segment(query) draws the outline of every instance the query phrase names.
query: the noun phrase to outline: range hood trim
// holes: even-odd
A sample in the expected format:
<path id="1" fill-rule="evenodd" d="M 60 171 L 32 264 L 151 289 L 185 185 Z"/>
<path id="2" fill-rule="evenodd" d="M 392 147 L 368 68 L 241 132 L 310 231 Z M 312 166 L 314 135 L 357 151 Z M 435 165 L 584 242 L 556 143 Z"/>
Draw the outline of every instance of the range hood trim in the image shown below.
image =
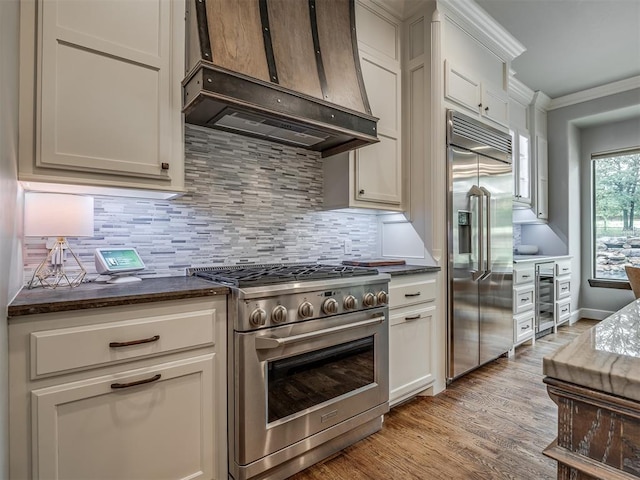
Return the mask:
<path id="1" fill-rule="evenodd" d="M 377 117 L 353 110 L 270 83 L 214 65 L 205 61 L 200 61 L 183 82 L 185 122 L 236 133 L 236 131 L 213 124 L 226 108 L 241 112 L 245 111 L 253 115 L 262 115 L 282 123 L 288 122 L 300 127 L 305 127 L 339 136 L 353 138 L 332 146 L 332 138 L 306 149 L 321 151 L 323 158 L 366 145 L 379 142 L 377 135 Z M 299 109 L 312 105 L 316 110 L 315 114 L 301 116 Z M 270 139 L 274 142 L 304 148 L 292 143 Z M 217 110 L 212 110 L 211 106 L 212 102 L 221 104 Z M 243 134 L 256 138 L 266 138 L 259 135 Z M 260 97 L 260 105 L 252 99 Z"/>

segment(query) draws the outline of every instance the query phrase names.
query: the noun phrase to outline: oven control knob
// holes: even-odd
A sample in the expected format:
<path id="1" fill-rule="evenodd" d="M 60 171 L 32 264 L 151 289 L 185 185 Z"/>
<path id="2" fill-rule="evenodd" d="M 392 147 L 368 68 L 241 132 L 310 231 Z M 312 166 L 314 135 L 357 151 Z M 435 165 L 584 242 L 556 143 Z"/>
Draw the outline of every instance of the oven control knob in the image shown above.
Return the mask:
<path id="1" fill-rule="evenodd" d="M 338 313 L 338 302 L 333 298 L 329 298 L 324 301 L 322 305 L 322 309 L 325 314 L 334 314 Z"/>
<path id="2" fill-rule="evenodd" d="M 255 308 L 251 313 L 249 317 L 249 320 L 252 325 L 258 326 L 262 326 L 265 324 L 267 317 L 265 310 L 261 308 Z"/>
<path id="3" fill-rule="evenodd" d="M 352 310 L 356 308 L 357 306 L 357 300 L 353 295 L 349 295 L 344 299 L 343 304 L 345 310 Z"/>
<path id="4" fill-rule="evenodd" d="M 298 311 L 299 316 L 304 319 L 313 316 L 314 312 L 313 306 L 310 302 L 306 301 L 299 306 Z"/>
<path id="5" fill-rule="evenodd" d="M 376 297 L 378 306 L 379 305 L 383 305 L 387 303 L 388 301 L 388 296 L 387 292 L 383 291 L 379 291 L 381 292 L 378 292 Z"/>
<path id="6" fill-rule="evenodd" d="M 287 317 L 287 310 L 284 306 L 280 305 L 279 305 L 275 307 L 271 313 L 271 318 L 273 322 L 277 323 L 281 323 L 285 321 Z"/>
<path id="7" fill-rule="evenodd" d="M 371 307 L 375 306 L 375 298 L 374 294 L 369 292 L 364 295 L 363 300 L 363 305 L 366 307 Z"/>

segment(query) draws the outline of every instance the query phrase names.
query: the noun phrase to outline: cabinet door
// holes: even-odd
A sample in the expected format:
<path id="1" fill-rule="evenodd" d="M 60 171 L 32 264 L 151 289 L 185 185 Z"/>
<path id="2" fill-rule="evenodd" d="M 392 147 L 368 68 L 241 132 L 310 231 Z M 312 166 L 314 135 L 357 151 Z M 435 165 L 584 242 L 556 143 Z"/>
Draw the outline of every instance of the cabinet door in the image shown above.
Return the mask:
<path id="1" fill-rule="evenodd" d="M 536 210 L 537 218 L 544 219 L 548 219 L 548 145 L 546 140 L 536 136 L 536 150 L 537 154 L 536 163 L 537 178 L 536 187 Z"/>
<path id="2" fill-rule="evenodd" d="M 184 38 L 171 38 L 172 29 L 183 17 L 172 18 L 172 9 L 181 3 L 164 0 L 124 0 L 118 1 L 97 0 L 90 2 L 46 1 L 40 2 L 42 31 L 39 61 L 41 66 L 38 84 L 41 91 L 39 105 L 36 165 L 40 167 L 153 178 L 170 183 L 172 172 L 173 157 L 176 151 L 173 145 L 174 117 L 180 113 L 171 106 L 177 86 L 172 78 L 172 58 L 184 50 Z"/>
<path id="3" fill-rule="evenodd" d="M 466 108 L 477 115 L 482 104 L 481 97 L 481 88 L 480 81 L 462 70 L 453 65 L 449 61 L 445 61 L 445 97 L 454 102 Z"/>
<path id="4" fill-rule="evenodd" d="M 508 126 L 509 112 L 509 102 L 507 93 L 503 90 L 498 89 L 483 83 L 482 87 L 481 104 L 481 115 L 490 120 L 503 126 Z"/>
<path id="5" fill-rule="evenodd" d="M 401 114 L 401 92 L 400 71 L 398 67 L 391 62 L 384 61 L 360 51 L 363 77 L 373 115 L 379 118 L 378 127 L 378 135 L 380 142 L 369 146 L 358 149 L 355 153 L 355 165 L 356 173 L 355 194 L 356 200 L 388 203 L 400 205 L 402 199 L 401 188 L 402 175 L 401 166 L 400 122 Z"/>
<path id="6" fill-rule="evenodd" d="M 392 405 L 427 388 L 434 380 L 432 357 L 433 320 L 436 310 L 434 306 L 428 307 L 417 307 L 402 308 L 392 311 L 390 321 L 389 369 L 390 395 L 390 404 Z"/>
<path id="7" fill-rule="evenodd" d="M 516 166 L 514 170 L 514 180 L 516 183 L 516 200 L 521 203 L 525 203 L 531 206 L 531 149 L 529 135 L 523 131 L 516 130 L 512 134 L 514 149 L 513 159 Z"/>
<path id="8" fill-rule="evenodd" d="M 178 479 L 214 479 L 213 455 L 215 450 L 225 446 L 214 444 L 214 412 L 213 406 L 214 354 L 209 354 L 159 365 L 36 390 L 32 391 L 32 428 L 34 479 Z M 140 384 L 121 388 L 116 386 L 134 382 Z"/>

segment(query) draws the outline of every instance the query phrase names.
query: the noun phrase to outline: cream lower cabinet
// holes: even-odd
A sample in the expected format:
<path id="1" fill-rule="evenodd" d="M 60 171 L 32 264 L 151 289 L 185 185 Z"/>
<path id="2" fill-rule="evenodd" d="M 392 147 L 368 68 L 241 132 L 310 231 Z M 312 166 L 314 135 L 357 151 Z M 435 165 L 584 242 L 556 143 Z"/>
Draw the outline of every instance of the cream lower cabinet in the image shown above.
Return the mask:
<path id="1" fill-rule="evenodd" d="M 514 265 L 513 308 L 514 334 L 514 346 L 517 346 L 528 340 L 535 342 L 535 268 L 533 264 L 529 263 L 523 263 Z"/>
<path id="2" fill-rule="evenodd" d="M 556 261 L 555 282 L 555 294 L 554 317 L 556 332 L 558 326 L 569 322 L 571 315 L 571 260 L 562 259 Z"/>
<path id="3" fill-rule="evenodd" d="M 390 354 L 389 364 L 390 374 L 390 405 L 392 406 L 416 395 L 433 385 L 436 380 L 436 375 L 434 371 L 436 350 L 434 343 L 436 336 L 435 331 L 437 318 L 436 297 L 437 291 L 436 274 L 419 274 L 421 275 L 393 276 L 390 285 Z"/>
<path id="4" fill-rule="evenodd" d="M 82 311 L 25 316 L 10 320 L 10 479 L 226 479 L 226 303 L 223 297 L 214 299 L 193 299 L 93 310 L 91 316 Z M 51 362 L 53 368 L 43 368 Z"/>

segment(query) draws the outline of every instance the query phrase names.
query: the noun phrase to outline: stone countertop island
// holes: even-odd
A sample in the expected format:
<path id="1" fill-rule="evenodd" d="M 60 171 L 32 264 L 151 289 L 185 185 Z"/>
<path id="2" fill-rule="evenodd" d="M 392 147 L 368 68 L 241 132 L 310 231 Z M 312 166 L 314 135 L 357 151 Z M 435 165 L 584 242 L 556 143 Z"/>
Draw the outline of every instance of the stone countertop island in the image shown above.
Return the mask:
<path id="1" fill-rule="evenodd" d="M 558 438 L 543 452 L 558 462 L 558 479 L 590 480 L 599 478 L 616 480 L 640 478 L 640 300 L 636 300 L 587 331 L 543 360 L 543 371 L 549 395 L 558 406 Z"/>

